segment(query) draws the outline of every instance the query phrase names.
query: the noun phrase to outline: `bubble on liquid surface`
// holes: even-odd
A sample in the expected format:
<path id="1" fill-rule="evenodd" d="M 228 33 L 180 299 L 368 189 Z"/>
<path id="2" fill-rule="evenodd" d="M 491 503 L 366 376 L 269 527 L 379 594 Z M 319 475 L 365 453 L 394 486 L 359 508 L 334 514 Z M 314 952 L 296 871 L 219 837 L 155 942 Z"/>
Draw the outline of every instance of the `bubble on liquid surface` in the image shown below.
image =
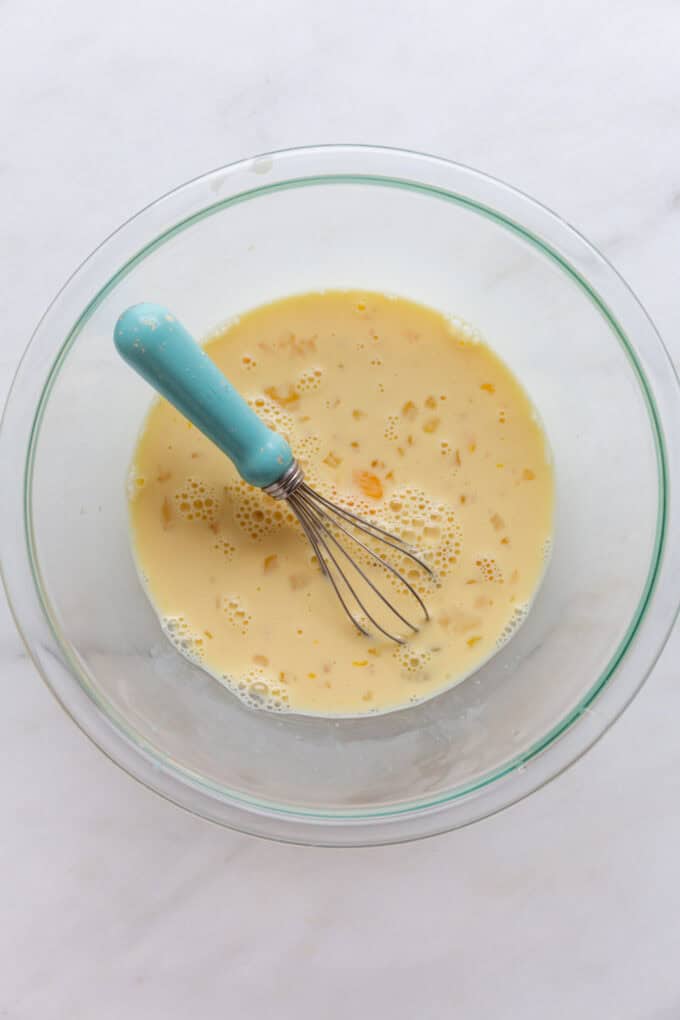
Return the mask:
<path id="1" fill-rule="evenodd" d="M 511 639 L 527 618 L 530 606 L 527 604 L 522 604 L 515 607 L 510 617 L 503 630 L 496 641 L 496 646 L 499 650 Z"/>
<path id="2" fill-rule="evenodd" d="M 422 677 L 425 672 L 426 668 L 432 660 L 432 650 L 420 648 L 418 649 L 411 647 L 407 644 L 398 646 L 394 651 L 393 655 L 403 671 L 414 679 Z"/>
<path id="3" fill-rule="evenodd" d="M 227 561 L 233 560 L 236 550 L 235 546 L 225 538 L 217 537 L 215 542 L 213 544 L 213 549 L 217 552 L 221 552 Z"/>
<path id="4" fill-rule="evenodd" d="M 479 558 L 475 561 L 485 581 L 499 583 L 504 583 L 504 578 L 502 570 L 494 558 L 485 556 Z"/>
<path id="5" fill-rule="evenodd" d="M 324 373 L 320 366 L 303 372 L 298 378 L 295 385 L 295 390 L 301 393 L 306 393 L 313 392 L 319 389 L 323 381 Z"/>
<path id="6" fill-rule="evenodd" d="M 266 710 L 281 713 L 290 711 L 289 696 L 284 684 L 266 675 L 262 669 L 258 667 L 238 676 L 233 677 L 228 674 L 223 674 L 217 679 L 250 708 Z"/>
<path id="7" fill-rule="evenodd" d="M 393 564 L 421 594 L 429 590 L 453 571 L 458 563 L 463 547 L 463 531 L 455 511 L 449 505 L 435 501 L 423 491 L 416 488 L 406 487 L 395 492 L 388 502 L 383 525 L 412 548 L 435 574 L 434 580 L 405 554 L 398 554 L 390 560 Z M 393 582 L 398 588 L 399 582 L 393 578 Z"/>
<path id="8" fill-rule="evenodd" d="M 385 438 L 391 441 L 398 441 L 400 434 L 399 429 L 400 421 L 399 417 L 395 415 L 391 415 L 387 417 L 384 432 Z"/>
<path id="9" fill-rule="evenodd" d="M 305 477 L 308 483 L 314 485 L 318 476 L 318 464 L 321 457 L 321 438 L 317 435 L 306 435 L 295 440 L 295 457 L 305 473 Z"/>
<path id="10" fill-rule="evenodd" d="M 219 607 L 221 608 L 228 623 L 245 635 L 247 633 L 252 621 L 252 616 L 245 606 L 243 601 L 238 594 L 228 594 L 230 595 L 218 596 Z"/>
<path id="11" fill-rule="evenodd" d="M 213 487 L 197 478 L 189 477 L 181 487 L 175 492 L 174 499 L 175 507 L 180 516 L 188 521 L 215 523 L 220 511 L 220 503 L 217 493 Z"/>
<path id="12" fill-rule="evenodd" d="M 161 624 L 164 632 L 177 651 L 187 660 L 209 672 L 250 708 L 264 709 L 276 712 L 290 711 L 288 691 L 282 679 L 276 680 L 266 675 L 262 667 L 256 666 L 238 677 L 215 673 L 205 662 L 205 650 L 206 642 L 204 637 L 192 631 L 183 615 L 161 617 Z M 227 610 L 234 615 L 237 626 L 242 626 L 242 620 L 239 615 L 239 600 L 235 597 L 227 600 Z"/>
<path id="13" fill-rule="evenodd" d="M 269 495 L 240 479 L 236 479 L 225 486 L 224 492 L 227 505 L 227 516 L 254 542 L 259 542 L 266 537 L 279 531 L 286 524 L 294 523 L 295 517 L 285 501 L 275 501 Z"/>
<path id="14" fill-rule="evenodd" d="M 287 438 L 291 435 L 295 426 L 295 420 L 292 414 L 285 409 L 285 405 L 279 402 L 267 393 L 258 393 L 246 397 L 246 401 L 268 427 L 279 434 Z M 274 387 L 269 387 L 269 394 L 273 393 L 279 396 L 279 400 L 289 399 L 295 391 L 287 391 L 279 395 L 279 391 Z"/>
<path id="15" fill-rule="evenodd" d="M 242 368 L 246 371 L 254 371 L 257 367 L 257 362 L 256 358 L 252 355 L 247 353 L 242 356 L 241 361 Z"/>
<path id="16" fill-rule="evenodd" d="M 198 665 L 203 665 L 205 649 L 204 638 L 192 631 L 184 616 L 183 615 L 161 617 L 161 625 L 165 634 L 177 650 L 188 659 Z"/>
<path id="17" fill-rule="evenodd" d="M 463 532 L 455 512 L 450 505 L 437 502 L 420 489 L 408 487 L 397 490 L 379 509 L 367 499 L 341 492 L 335 486 L 326 486 L 322 494 L 335 503 L 403 540 L 410 550 L 431 570 L 431 574 L 401 550 L 388 547 L 376 540 L 362 536 L 367 546 L 383 558 L 402 575 L 422 597 L 433 591 L 457 566 L 463 547 Z M 364 569 L 381 571 L 380 583 L 384 590 L 403 594 L 405 590 L 403 582 L 393 574 L 377 567 L 371 555 L 357 546 L 352 546 L 352 556 Z"/>

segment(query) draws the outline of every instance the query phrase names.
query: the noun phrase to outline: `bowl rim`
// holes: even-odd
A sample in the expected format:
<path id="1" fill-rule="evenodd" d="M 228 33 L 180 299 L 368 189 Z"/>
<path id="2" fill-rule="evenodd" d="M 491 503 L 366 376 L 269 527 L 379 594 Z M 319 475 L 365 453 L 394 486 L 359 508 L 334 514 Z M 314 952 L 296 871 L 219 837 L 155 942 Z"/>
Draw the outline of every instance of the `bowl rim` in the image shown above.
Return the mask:
<path id="1" fill-rule="evenodd" d="M 680 567 L 677 509 L 669 493 L 669 479 L 679 477 L 680 389 L 674 367 L 647 313 L 620 275 L 574 228 L 544 206 L 509 185 L 466 166 L 421 153 L 375 146 L 332 145 L 287 149 L 236 162 L 194 178 L 146 206 L 105 239 L 69 278 L 38 323 L 17 370 L 0 423 L 0 485 L 9 496 L 0 548 L 0 571 L 15 622 L 32 660 L 62 707 L 105 754 L 146 786 L 184 808 L 229 827 L 285 841 L 337 846 L 400 842 L 460 827 L 499 811 L 544 785 L 579 758 L 611 725 L 641 687 L 664 646 L 680 607 L 680 593 L 673 592 L 672 576 Z M 31 522 L 31 483 L 35 445 L 51 387 L 72 344 L 101 300 L 146 255 L 190 225 L 229 206 L 280 190 L 340 182 L 402 188 L 465 205 L 520 235 L 572 277 L 601 312 L 626 353 L 646 403 L 656 446 L 659 487 L 659 514 L 651 564 L 636 612 L 607 667 L 579 703 L 537 743 L 476 783 L 440 796 L 376 810 L 322 812 L 270 803 L 210 785 L 165 758 L 126 726 L 88 684 L 76 652 L 60 635 L 41 581 Z M 104 265 L 119 264 L 114 274 Z"/>

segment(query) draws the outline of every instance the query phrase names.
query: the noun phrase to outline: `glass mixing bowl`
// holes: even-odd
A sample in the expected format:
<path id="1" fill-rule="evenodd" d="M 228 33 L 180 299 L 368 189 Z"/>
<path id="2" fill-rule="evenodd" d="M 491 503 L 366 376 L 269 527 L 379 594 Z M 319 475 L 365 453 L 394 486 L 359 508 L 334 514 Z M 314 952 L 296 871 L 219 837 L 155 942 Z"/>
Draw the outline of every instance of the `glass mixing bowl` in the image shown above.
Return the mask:
<path id="1" fill-rule="evenodd" d="M 441 832 L 486 816 L 532 792 L 580 756 L 608 727 L 638 690 L 663 646 L 678 608 L 680 567 L 678 507 L 670 492 L 680 479 L 678 380 L 650 320 L 615 270 L 567 224 L 526 196 L 475 171 L 434 158 L 395 150 L 344 146 L 281 152 L 216 170 L 158 200 L 118 230 L 75 273 L 41 320 L 15 377 L 0 435 L 0 478 L 3 496 L 2 561 L 10 603 L 35 664 L 67 712 L 107 755 L 146 785 L 196 814 L 241 830 L 284 840 L 333 845 L 394 842 Z M 253 711 L 170 647 L 139 584 L 129 548 L 125 485 L 133 445 L 151 398 L 150 390 L 118 357 L 111 338 L 120 310 L 143 299 L 166 303 L 198 337 L 240 312 L 286 294 L 328 288 L 357 287 L 405 295 L 473 323 L 522 380 L 544 420 L 556 464 L 557 507 L 554 549 L 549 571 L 530 616 L 515 638 L 469 680 L 426 703 L 387 715 L 353 720 L 315 719 Z"/>

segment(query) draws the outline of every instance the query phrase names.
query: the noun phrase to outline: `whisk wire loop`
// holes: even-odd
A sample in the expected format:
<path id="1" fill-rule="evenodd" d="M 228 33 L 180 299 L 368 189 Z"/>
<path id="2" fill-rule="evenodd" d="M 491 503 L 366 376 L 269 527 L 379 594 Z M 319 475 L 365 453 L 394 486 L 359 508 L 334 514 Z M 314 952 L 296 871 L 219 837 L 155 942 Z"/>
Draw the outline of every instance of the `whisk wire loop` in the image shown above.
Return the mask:
<path id="1" fill-rule="evenodd" d="M 307 484 L 298 462 L 294 461 L 280 479 L 265 490 L 276 499 L 285 499 L 291 507 L 313 549 L 322 572 L 329 580 L 347 616 L 355 627 L 365 635 L 371 634 L 360 617 L 362 617 L 387 638 L 399 644 L 405 644 L 405 638 L 389 629 L 369 610 L 359 588 L 369 589 L 387 609 L 391 619 L 397 620 L 414 633 L 419 629 L 378 587 L 341 540 L 341 535 L 353 543 L 376 564 L 394 578 L 403 589 L 415 601 L 425 620 L 429 620 L 429 614 L 425 603 L 413 584 L 391 563 L 367 544 L 356 532 L 385 546 L 410 559 L 429 576 L 433 576 L 432 570 L 401 538 L 378 525 L 329 500 Z M 348 576 L 349 570 L 355 571 L 354 578 Z"/>

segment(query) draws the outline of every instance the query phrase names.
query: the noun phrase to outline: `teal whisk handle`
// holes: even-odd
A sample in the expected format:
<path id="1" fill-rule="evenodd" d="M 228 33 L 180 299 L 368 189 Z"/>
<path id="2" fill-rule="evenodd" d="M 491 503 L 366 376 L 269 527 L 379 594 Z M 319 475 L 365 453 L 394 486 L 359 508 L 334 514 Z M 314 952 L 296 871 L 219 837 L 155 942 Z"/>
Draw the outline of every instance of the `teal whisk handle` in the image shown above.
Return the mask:
<path id="1" fill-rule="evenodd" d="M 263 488 L 277 483 L 295 461 L 288 443 L 266 426 L 182 325 L 165 307 L 151 303 L 142 303 L 129 308 L 119 318 L 114 331 L 115 344 L 122 357 L 160 393 L 231 459 L 242 477 L 252 485 Z"/>

